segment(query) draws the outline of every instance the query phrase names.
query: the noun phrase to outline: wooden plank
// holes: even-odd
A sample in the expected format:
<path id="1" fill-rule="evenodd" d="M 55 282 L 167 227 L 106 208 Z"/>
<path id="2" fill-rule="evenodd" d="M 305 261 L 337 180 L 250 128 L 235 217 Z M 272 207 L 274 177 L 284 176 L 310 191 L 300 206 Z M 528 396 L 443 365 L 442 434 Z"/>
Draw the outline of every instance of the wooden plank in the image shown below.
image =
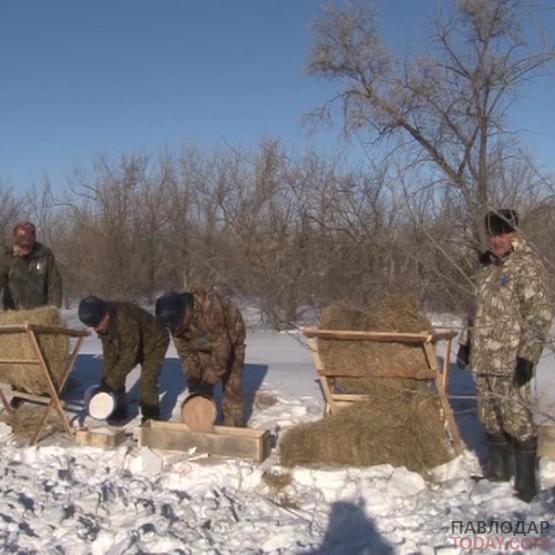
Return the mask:
<path id="1" fill-rule="evenodd" d="M 92 335 L 88 330 L 77 330 L 60 326 L 49 326 L 37 324 L 26 324 L 27 328 L 32 330 L 41 334 L 55 334 L 64 335 L 72 337 L 82 337 L 82 338 Z"/>
<path id="2" fill-rule="evenodd" d="M 19 359 L 0 359 L 0 364 L 7 364 L 28 365 L 40 365 L 40 364 L 37 360 Z"/>
<path id="3" fill-rule="evenodd" d="M 423 347 L 431 368 L 435 370 L 436 374 L 435 382 L 444 416 L 445 422 L 450 433 L 454 448 L 457 455 L 462 454 L 464 450 L 464 446 L 460 434 L 456 421 L 447 396 L 443 381 L 443 378 L 439 370 L 435 345 L 431 344 L 424 344 Z"/>
<path id="4" fill-rule="evenodd" d="M 334 330 L 314 328 L 301 328 L 302 333 L 308 338 L 332 339 L 337 340 L 364 340 L 408 343 L 435 342 L 443 340 L 451 339 L 457 335 L 457 331 L 435 331 L 431 332 L 425 331 L 418 333 L 390 332 L 365 331 L 347 330 Z"/>
<path id="5" fill-rule="evenodd" d="M 360 394 L 344 394 L 334 393 L 333 395 L 334 401 L 339 402 L 344 402 L 342 401 L 351 402 L 362 402 L 370 400 L 370 395 Z"/>
<path id="6" fill-rule="evenodd" d="M 126 439 L 126 434 L 121 430 L 110 430 L 106 428 L 100 429 L 91 429 L 93 430 L 86 429 L 78 430 L 75 435 L 75 440 L 78 445 L 106 448 L 113 448 L 123 443 Z"/>
<path id="7" fill-rule="evenodd" d="M 30 330 L 46 334 L 55 334 L 66 335 L 72 337 L 85 337 L 90 335 L 89 330 L 77 330 L 60 326 L 47 326 L 27 323 L 27 324 L 0 325 L 0 334 L 24 333 Z"/>
<path id="8" fill-rule="evenodd" d="M 366 377 L 387 378 L 398 378 L 431 379 L 435 379 L 435 371 L 427 367 L 416 369 L 392 369 L 387 371 L 381 370 L 374 370 L 361 367 L 355 368 L 334 368 L 330 369 L 324 368 L 318 372 L 321 376 L 334 377 L 343 377 L 362 378 Z"/>
<path id="9" fill-rule="evenodd" d="M 406 333 L 384 332 L 362 331 L 338 330 L 326 330 L 315 328 L 303 328 L 302 333 L 308 338 L 313 338 L 339 340 L 367 340 L 391 342 L 414 343 L 421 343 L 432 338 L 434 336 L 426 332 L 420 333 Z"/>
<path id="10" fill-rule="evenodd" d="M 41 404 L 45 405 L 51 402 L 51 398 L 45 395 L 43 396 L 21 392 L 16 390 L 12 390 L 12 398 L 18 398 L 34 402 L 34 403 Z M 63 407 L 65 401 L 60 400 Z"/>
<path id="11" fill-rule="evenodd" d="M 249 459 L 259 462 L 263 461 L 270 454 L 270 436 L 268 432 L 263 430 L 255 430 L 247 428 L 236 428 L 215 426 L 214 433 L 192 432 L 186 424 L 178 422 L 169 422 L 149 421 L 139 429 L 139 446 L 165 450 L 182 452 L 194 448 L 213 456 L 226 457 L 233 457 Z"/>

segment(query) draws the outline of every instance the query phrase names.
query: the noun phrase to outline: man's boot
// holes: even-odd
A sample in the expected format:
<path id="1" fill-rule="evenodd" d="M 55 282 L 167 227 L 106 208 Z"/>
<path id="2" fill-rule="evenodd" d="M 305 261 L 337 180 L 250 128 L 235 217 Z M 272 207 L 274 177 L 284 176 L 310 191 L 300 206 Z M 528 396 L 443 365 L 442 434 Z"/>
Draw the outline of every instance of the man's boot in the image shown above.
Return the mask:
<path id="1" fill-rule="evenodd" d="M 128 415 L 127 410 L 127 399 L 126 394 L 125 387 L 123 387 L 114 391 L 115 397 L 115 406 L 114 410 L 108 419 L 108 423 L 112 425 L 117 425 L 121 424 L 126 420 Z"/>
<path id="2" fill-rule="evenodd" d="M 511 453 L 511 444 L 506 434 L 502 432 L 487 435 L 488 442 L 490 455 L 488 472 L 486 477 L 491 481 L 498 482 L 509 481 L 511 476 L 511 464 L 512 460 Z"/>
<path id="3" fill-rule="evenodd" d="M 525 441 L 520 441 L 514 440 L 514 450 L 516 474 L 515 481 L 515 488 L 517 492 L 517 497 L 526 502 L 530 502 L 537 492 L 536 476 L 537 456 L 537 439 L 535 437 Z"/>

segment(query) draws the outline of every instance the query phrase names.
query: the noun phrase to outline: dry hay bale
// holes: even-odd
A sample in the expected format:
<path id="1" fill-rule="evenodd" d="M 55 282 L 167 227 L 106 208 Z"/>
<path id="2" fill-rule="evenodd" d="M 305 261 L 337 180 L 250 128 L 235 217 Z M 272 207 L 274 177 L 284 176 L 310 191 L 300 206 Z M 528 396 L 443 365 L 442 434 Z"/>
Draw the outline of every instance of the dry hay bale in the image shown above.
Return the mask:
<path id="1" fill-rule="evenodd" d="M 344 340 L 318 339 L 319 354 L 327 371 L 337 370 L 341 374 L 346 368 L 365 376 L 382 375 L 422 371 L 428 367 L 426 356 L 421 346 L 396 342 L 358 341 Z M 415 302 L 405 296 L 392 296 L 377 303 L 372 309 L 365 312 L 340 305 L 333 305 L 322 311 L 319 329 L 412 333 L 419 332 L 432 332 L 433 328 L 426 316 L 422 314 Z"/>
<path id="2" fill-rule="evenodd" d="M 46 406 L 29 403 L 24 403 L 11 414 L 4 412 L 1 419 L 11 426 L 13 435 L 18 439 L 31 440 L 39 427 L 45 412 Z M 56 432 L 65 431 L 58 415 L 52 410 L 44 427 L 42 433 L 44 435 Z"/>
<path id="3" fill-rule="evenodd" d="M 46 381 L 42 370 L 36 365 L 0 364 L 0 382 L 11 384 L 18 389 L 31 394 L 40 395 L 48 392 Z M 65 335 L 36 333 L 38 341 L 43 355 L 50 369 L 55 384 L 59 384 L 64 372 L 68 355 L 69 345 L 69 338 Z M 21 325 L 27 323 L 48 326 L 67 327 L 56 306 L 47 306 L 34 309 L 15 311 L 6 311 L 0 312 L 0 326 L 7 325 Z M 36 360 L 37 356 L 26 333 L 0 333 L 0 358 L 7 360 Z"/>
<path id="4" fill-rule="evenodd" d="M 332 465 L 367 466 L 386 464 L 405 467 L 410 470 L 424 474 L 427 470 L 452 458 L 449 449 L 443 423 L 440 417 L 438 399 L 431 396 L 414 395 L 410 402 L 405 396 L 392 403 L 393 396 L 381 403 L 356 403 L 341 410 L 336 414 L 317 422 L 301 424 L 286 431 L 279 444 L 281 464 L 288 467 L 299 465 L 313 466 Z"/>

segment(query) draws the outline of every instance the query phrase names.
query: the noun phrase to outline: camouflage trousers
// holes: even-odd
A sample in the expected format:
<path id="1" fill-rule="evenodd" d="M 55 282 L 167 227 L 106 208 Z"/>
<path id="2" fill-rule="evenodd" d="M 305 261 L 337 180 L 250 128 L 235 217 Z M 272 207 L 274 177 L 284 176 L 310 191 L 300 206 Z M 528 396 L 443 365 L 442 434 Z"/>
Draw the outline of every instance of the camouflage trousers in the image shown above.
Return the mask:
<path id="1" fill-rule="evenodd" d="M 493 434 L 504 432 L 518 441 L 526 441 L 536 436 L 536 428 L 530 408 L 532 396 L 529 383 L 519 388 L 514 386 L 510 377 L 477 375 L 476 380 L 478 391 L 478 409 L 479 417 L 487 432 Z"/>
<path id="2" fill-rule="evenodd" d="M 141 407 L 146 407 L 154 409 L 159 409 L 159 379 L 166 352 L 169 344 L 169 335 L 164 335 L 153 347 L 149 352 L 144 353 L 144 357 L 141 363 L 141 372 L 139 380 L 140 400 Z M 125 376 L 109 376 L 110 385 L 115 389 L 125 388 Z"/>

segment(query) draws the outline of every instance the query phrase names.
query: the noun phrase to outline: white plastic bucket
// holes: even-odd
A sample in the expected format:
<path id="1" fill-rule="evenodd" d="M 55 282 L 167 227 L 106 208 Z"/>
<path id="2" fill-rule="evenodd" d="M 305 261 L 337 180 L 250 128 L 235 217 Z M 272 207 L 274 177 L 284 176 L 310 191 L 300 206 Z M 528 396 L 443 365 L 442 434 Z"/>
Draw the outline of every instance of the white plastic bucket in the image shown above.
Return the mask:
<path id="1" fill-rule="evenodd" d="M 116 399 L 114 393 L 103 391 L 99 391 L 100 386 L 96 385 L 86 389 L 84 401 L 89 415 L 96 420 L 107 420 L 114 411 L 116 407 Z"/>

